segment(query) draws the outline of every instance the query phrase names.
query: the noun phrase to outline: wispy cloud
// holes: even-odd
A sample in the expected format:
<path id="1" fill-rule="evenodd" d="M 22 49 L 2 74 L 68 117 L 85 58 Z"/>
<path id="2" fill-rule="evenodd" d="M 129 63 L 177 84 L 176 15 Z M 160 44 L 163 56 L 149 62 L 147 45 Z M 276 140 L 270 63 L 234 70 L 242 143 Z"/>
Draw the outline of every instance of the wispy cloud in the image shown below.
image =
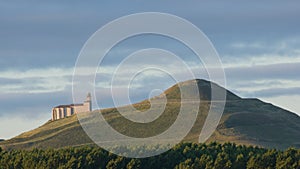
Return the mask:
<path id="1" fill-rule="evenodd" d="M 265 49 L 266 44 L 264 44 L 261 42 L 248 43 L 242 42 L 235 42 L 231 44 L 230 43 L 230 47 L 237 49 Z"/>
<path id="2" fill-rule="evenodd" d="M 8 70 L 0 72 L 2 79 L 0 79 L 0 92 L 3 93 L 49 93 L 54 92 L 61 91 L 65 90 L 66 86 L 71 86 L 71 81 L 72 69 L 70 68 L 62 69 L 64 68 L 47 68 L 45 69 L 31 69 L 26 71 L 14 70 Z"/>
<path id="3" fill-rule="evenodd" d="M 34 68 L 23 71 L 16 69 L 5 70 L 0 72 L 2 78 L 14 79 L 18 79 L 35 78 L 56 77 L 63 76 L 67 76 L 72 75 L 73 71 L 73 68 L 62 68 L 51 67 L 47 68 L 38 68 L 40 69 Z"/>
<path id="4" fill-rule="evenodd" d="M 295 37 L 293 38 L 283 39 L 275 41 L 263 41 L 263 40 L 251 42 L 233 42 L 228 46 L 229 52 L 224 54 L 221 58 L 223 63 L 225 67 L 239 67 L 244 66 L 244 67 L 256 65 L 269 65 L 274 64 L 291 63 L 300 62 L 300 40 L 299 42 L 300 37 Z"/>

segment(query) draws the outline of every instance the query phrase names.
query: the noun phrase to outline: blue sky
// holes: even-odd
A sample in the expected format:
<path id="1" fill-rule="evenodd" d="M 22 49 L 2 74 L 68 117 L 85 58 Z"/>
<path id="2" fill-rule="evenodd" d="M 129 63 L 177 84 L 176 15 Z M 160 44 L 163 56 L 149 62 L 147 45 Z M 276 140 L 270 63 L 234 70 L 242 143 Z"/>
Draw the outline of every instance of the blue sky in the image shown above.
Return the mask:
<path id="1" fill-rule="evenodd" d="M 300 114 L 300 107 L 298 103 L 300 96 L 300 78 L 299 74 L 300 66 L 300 23 L 298 22 L 300 14 L 300 2 L 294 1 L 252 1 L 239 3 L 239 1 L 213 2 L 183 1 L 124 1 L 120 2 L 112 1 L 91 1 L 87 2 L 74 0 L 73 2 L 52 0 L 47 2 L 35 1 L 0 1 L 0 134 L 0 138 L 9 138 L 27 130 L 32 129 L 42 124 L 51 118 L 51 106 L 72 102 L 71 84 L 73 69 L 78 55 L 85 42 L 94 32 L 107 23 L 122 16 L 139 12 L 161 12 L 173 14 L 186 19 L 201 29 L 213 43 L 221 58 L 226 74 L 228 89 L 243 97 L 257 97 L 263 100 Z M 170 50 L 188 60 L 192 54 L 185 48 L 167 38 L 152 36 L 136 37 L 123 42 L 110 53 L 102 65 L 107 69 L 129 54 L 138 49 L 142 49 L 146 47 L 158 47 Z M 147 97 L 151 88 L 159 86 L 162 90 L 175 83 L 167 77 L 153 71 L 151 76 L 136 81 L 137 86 L 131 97 L 134 102 Z M 98 76 L 97 80 L 99 87 L 108 83 L 106 77 Z M 103 106 L 109 107 L 112 103 L 103 101 Z M 105 95 L 99 97 L 106 101 Z"/>

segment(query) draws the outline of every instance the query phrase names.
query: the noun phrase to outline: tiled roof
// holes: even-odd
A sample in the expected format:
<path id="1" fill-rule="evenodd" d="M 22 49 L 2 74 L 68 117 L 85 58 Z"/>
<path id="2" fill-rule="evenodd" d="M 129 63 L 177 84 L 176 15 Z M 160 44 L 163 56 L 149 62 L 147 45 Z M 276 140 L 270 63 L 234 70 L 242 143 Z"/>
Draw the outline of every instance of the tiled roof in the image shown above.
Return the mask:
<path id="1" fill-rule="evenodd" d="M 74 106 L 83 106 L 83 104 L 71 104 L 67 105 L 60 105 L 53 108 L 62 108 Z"/>

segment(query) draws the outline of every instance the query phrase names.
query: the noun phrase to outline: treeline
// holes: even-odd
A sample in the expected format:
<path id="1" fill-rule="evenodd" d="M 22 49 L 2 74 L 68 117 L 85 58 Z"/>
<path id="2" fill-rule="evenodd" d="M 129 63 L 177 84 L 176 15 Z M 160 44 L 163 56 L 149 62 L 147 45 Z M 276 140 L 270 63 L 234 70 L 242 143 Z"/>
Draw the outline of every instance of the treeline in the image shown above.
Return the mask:
<path id="1" fill-rule="evenodd" d="M 300 169 L 300 150 L 292 148 L 288 149 L 285 151 L 270 150 L 251 146 L 243 146 L 230 143 L 220 144 L 214 142 L 209 144 L 198 144 L 190 143 L 180 144 L 174 147 L 165 153 L 153 157 L 138 159 L 131 159 L 115 155 L 97 147 L 90 147 L 86 146 L 82 147 L 75 147 L 60 149 L 48 149 L 44 150 L 38 149 L 34 149 L 29 151 L 23 150 L 19 150 L 5 151 L 0 149 L 0 168 L 7 169 L 35 169 L 33 168 L 42 169 L 67 168 L 69 169 L 82 168 L 92 169 L 97 168 L 113 168 L 111 169 L 126 168 L 130 169 L 137 168 L 153 169 L 156 168 L 174 168 L 181 169 L 185 168 L 206 169 L 204 168 L 224 169 L 228 168 L 241 169 L 245 168 L 252 169 L 268 168 L 289 169 L 291 168 Z"/>

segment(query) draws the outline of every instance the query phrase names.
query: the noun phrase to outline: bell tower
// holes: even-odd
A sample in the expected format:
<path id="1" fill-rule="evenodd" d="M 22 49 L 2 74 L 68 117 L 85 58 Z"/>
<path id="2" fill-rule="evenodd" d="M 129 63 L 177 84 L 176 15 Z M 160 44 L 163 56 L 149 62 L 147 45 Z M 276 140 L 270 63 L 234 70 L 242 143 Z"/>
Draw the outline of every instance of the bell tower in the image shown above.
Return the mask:
<path id="1" fill-rule="evenodd" d="M 88 93 L 86 99 L 84 103 L 88 105 L 89 109 L 89 111 L 92 111 L 92 106 L 91 95 L 92 94 Z"/>

